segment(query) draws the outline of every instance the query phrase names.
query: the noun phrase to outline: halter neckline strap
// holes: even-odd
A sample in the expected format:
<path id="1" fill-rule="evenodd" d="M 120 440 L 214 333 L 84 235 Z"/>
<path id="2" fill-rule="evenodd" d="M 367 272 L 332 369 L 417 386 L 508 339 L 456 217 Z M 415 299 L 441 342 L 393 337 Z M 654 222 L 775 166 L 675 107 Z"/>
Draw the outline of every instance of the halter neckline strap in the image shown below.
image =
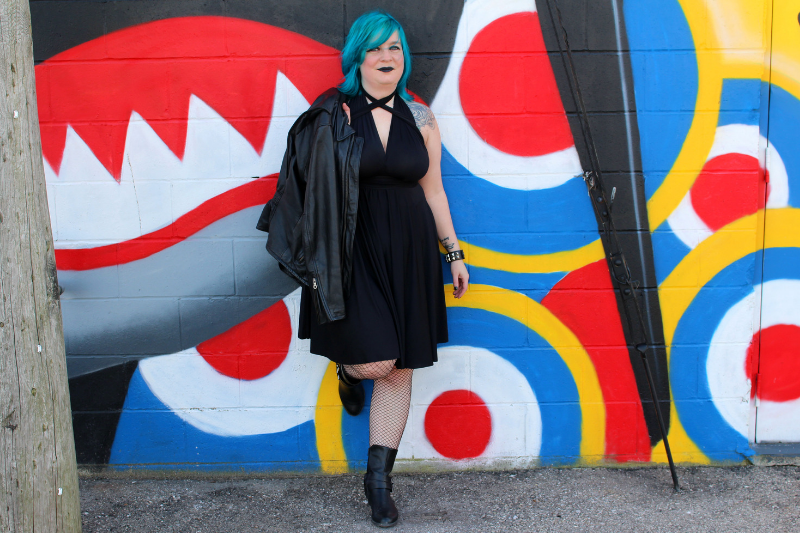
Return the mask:
<path id="1" fill-rule="evenodd" d="M 372 96 L 364 90 L 362 85 L 361 91 L 371 102 L 364 107 L 354 112 L 352 118 L 356 118 L 371 111 L 376 108 L 379 107 L 395 114 L 395 110 L 387 105 L 389 101 L 397 95 L 397 88 L 390 94 L 384 98 L 378 99 Z"/>
<path id="2" fill-rule="evenodd" d="M 367 104 L 362 108 L 351 112 L 351 121 L 370 112 L 376 108 L 379 107 L 391 113 L 412 126 L 421 135 L 414 120 L 410 119 L 397 109 L 397 99 L 394 107 L 390 107 L 386 104 L 394 97 L 397 96 L 397 88 L 389 95 L 380 99 L 375 98 L 365 91 L 362 85 L 361 91 L 364 96 L 373 102 Z"/>

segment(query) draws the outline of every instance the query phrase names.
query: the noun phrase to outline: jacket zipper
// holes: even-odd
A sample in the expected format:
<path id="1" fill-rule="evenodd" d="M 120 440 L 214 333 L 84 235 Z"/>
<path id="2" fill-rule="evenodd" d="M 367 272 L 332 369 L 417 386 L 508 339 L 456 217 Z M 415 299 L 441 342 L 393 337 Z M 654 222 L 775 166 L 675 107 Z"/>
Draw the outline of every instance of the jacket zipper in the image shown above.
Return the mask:
<path id="1" fill-rule="evenodd" d="M 331 319 L 331 315 L 330 310 L 324 298 L 321 289 L 317 294 L 318 298 L 318 302 L 322 304 L 324 311 L 326 315 L 329 320 Z M 347 201 L 349 198 L 349 187 L 345 187 L 345 201 L 344 203 L 345 211 L 346 213 Z M 353 147 L 353 143 L 352 141 L 348 147 L 348 155 L 347 160 L 349 161 L 352 151 Z M 312 276 L 312 288 L 316 290 L 318 289 L 316 278 Z M 342 139 L 340 141 L 349 136 L 355 133 L 354 129 L 352 132 Z"/>
<path id="2" fill-rule="evenodd" d="M 346 227 L 346 215 L 348 206 L 349 198 L 349 193 L 350 189 L 349 184 L 344 184 L 344 197 L 342 205 L 342 219 L 344 223 L 342 224 L 343 228 Z M 346 161 L 349 161 L 351 155 L 353 142 L 350 142 L 348 148 L 346 157 Z"/>
<path id="3" fill-rule="evenodd" d="M 359 140 L 356 136 L 350 143 L 347 154 L 347 161 L 349 162 L 354 155 L 357 154 L 360 161 L 360 152 L 358 144 Z M 346 215 L 350 199 L 350 193 L 351 187 L 349 185 L 345 187 L 345 195 L 343 219 L 346 221 L 347 219 Z M 351 263 L 350 266 L 350 280 L 352 277 L 353 264 L 352 259 L 352 246 L 350 246 Z M 344 257 L 347 245 L 347 240 L 343 234 L 342 241 L 346 247 L 342 252 Z M 349 281 L 345 282 L 343 279 L 343 286 L 347 283 L 349 290 Z M 354 173 L 358 174 L 357 168 Z"/>
<path id="4" fill-rule="evenodd" d="M 330 321 L 331 319 L 331 313 L 326 301 L 324 297 L 321 288 L 317 293 L 317 300 L 322 304 L 325 314 Z M 317 290 L 317 285 L 316 278 L 312 276 L 312 288 Z"/>

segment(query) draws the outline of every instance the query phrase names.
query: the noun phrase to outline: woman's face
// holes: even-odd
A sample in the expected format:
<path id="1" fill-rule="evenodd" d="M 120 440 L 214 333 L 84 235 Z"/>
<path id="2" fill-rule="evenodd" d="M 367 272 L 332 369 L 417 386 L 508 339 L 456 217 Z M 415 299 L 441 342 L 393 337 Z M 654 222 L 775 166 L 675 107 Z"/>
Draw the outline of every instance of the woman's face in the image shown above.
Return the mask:
<path id="1" fill-rule="evenodd" d="M 404 57 L 401 43 L 396 30 L 387 40 L 378 47 L 367 50 L 363 61 L 360 67 L 362 82 L 367 90 L 371 87 L 380 87 L 395 86 L 399 83 L 404 71 Z"/>

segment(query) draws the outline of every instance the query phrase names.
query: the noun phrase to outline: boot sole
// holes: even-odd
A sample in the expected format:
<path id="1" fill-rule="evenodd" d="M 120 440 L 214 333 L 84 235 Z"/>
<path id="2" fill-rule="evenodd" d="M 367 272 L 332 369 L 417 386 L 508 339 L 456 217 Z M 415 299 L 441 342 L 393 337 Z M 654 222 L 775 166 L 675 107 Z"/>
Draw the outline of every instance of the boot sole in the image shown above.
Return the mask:
<path id="1" fill-rule="evenodd" d="M 399 521 L 399 517 L 393 522 L 389 524 L 380 524 L 382 523 L 376 521 L 370 517 L 372 523 L 376 526 L 384 529 L 394 527 Z M 367 492 L 365 488 L 365 496 L 367 499 L 370 506 L 368 493 Z"/>

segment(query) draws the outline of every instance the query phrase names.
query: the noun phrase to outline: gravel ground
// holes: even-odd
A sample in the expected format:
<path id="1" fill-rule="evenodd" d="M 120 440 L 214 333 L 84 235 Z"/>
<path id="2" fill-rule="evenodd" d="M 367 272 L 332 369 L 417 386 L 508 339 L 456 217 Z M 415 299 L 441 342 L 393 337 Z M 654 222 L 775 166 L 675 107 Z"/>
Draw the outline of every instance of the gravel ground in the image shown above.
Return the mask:
<path id="1" fill-rule="evenodd" d="M 394 532 L 434 533 L 449 532 L 710 532 L 795 532 L 800 530 L 800 469 L 796 467 L 746 467 L 719 468 L 705 467 L 679 468 L 682 493 L 674 493 L 667 468 L 607 469 L 566 469 L 546 468 L 521 471 L 394 475 L 394 495 L 402 516 Z M 211 480 L 164 479 L 148 480 L 83 478 L 80 482 L 84 532 L 152 532 L 223 533 L 256 532 L 378 532 L 369 519 L 360 476 Z"/>

